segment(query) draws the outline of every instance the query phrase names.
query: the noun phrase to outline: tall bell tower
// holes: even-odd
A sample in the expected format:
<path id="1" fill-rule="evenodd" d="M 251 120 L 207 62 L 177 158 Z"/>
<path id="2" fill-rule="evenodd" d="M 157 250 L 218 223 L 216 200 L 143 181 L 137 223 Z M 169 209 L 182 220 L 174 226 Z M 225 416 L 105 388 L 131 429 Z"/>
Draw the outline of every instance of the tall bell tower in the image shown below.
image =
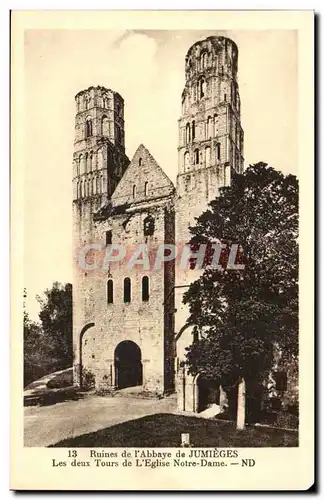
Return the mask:
<path id="1" fill-rule="evenodd" d="M 198 216 L 207 208 L 207 204 L 218 195 L 219 188 L 230 184 L 232 171 L 243 172 L 243 132 L 240 116 L 240 98 L 237 78 L 238 50 L 236 44 L 228 38 L 212 36 L 196 43 L 188 50 L 185 61 L 185 84 L 182 94 L 182 112 L 179 121 L 179 136 L 177 190 L 179 196 L 178 210 L 183 211 L 183 216 L 178 217 L 177 235 L 184 243 L 189 234 L 187 229 L 189 224 L 194 222 L 194 217 Z"/>
<path id="2" fill-rule="evenodd" d="M 182 110 L 179 122 L 178 166 L 176 210 L 176 240 L 180 247 L 190 240 L 189 226 L 195 224 L 195 217 L 199 216 L 207 209 L 208 203 L 218 196 L 220 188 L 230 185 L 233 172 L 243 172 L 243 143 L 244 137 L 240 115 L 240 98 L 237 78 L 238 60 L 238 48 L 231 39 L 223 37 L 212 36 L 196 43 L 188 50 L 185 61 L 185 83 L 182 95 Z M 185 347 L 192 343 L 191 327 L 188 323 L 189 311 L 183 303 L 183 295 L 193 281 L 199 278 L 201 271 L 188 269 L 182 270 L 176 265 L 176 276 L 175 299 L 176 304 L 175 327 L 178 363 L 185 359 Z"/>
<path id="3" fill-rule="evenodd" d="M 75 382 L 79 383 L 79 351 L 77 347 L 80 343 L 79 337 L 90 307 L 95 301 L 93 281 L 93 277 L 80 267 L 79 258 L 79 251 L 87 245 L 97 243 L 97 238 L 95 223 L 93 216 L 98 209 L 109 202 L 114 191 L 129 163 L 125 150 L 124 113 L 124 102 L 120 94 L 104 87 L 97 86 L 89 88 L 78 93 L 75 97 L 76 106 L 75 131 L 73 162 L 73 266 L 74 270 L 73 291 L 73 319 Z"/>

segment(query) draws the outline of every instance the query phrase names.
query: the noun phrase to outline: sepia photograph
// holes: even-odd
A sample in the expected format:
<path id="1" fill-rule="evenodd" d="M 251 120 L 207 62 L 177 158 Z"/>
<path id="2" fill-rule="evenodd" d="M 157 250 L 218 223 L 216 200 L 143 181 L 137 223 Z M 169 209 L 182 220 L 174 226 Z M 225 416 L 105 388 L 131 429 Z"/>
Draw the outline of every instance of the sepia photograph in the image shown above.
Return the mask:
<path id="1" fill-rule="evenodd" d="M 22 275 L 20 279 L 21 326 L 21 344 L 23 389 L 14 401 L 23 407 L 23 449 L 45 450 L 51 468 L 77 466 L 113 471 L 120 467 L 152 469 L 182 468 L 211 469 L 257 468 L 257 449 L 298 449 L 301 445 L 301 336 L 307 333 L 301 325 L 301 292 L 300 267 L 301 223 L 300 194 L 304 165 L 300 161 L 301 93 L 301 37 L 297 28 L 222 26 L 221 15 L 213 30 L 199 22 L 196 30 L 176 22 L 161 27 L 113 26 L 93 28 L 41 27 L 23 29 L 22 37 L 24 66 L 22 72 L 24 162 L 19 167 L 23 197 Z M 313 341 L 312 322 L 308 322 L 309 349 Z M 312 161 L 306 166 L 313 177 Z M 314 376 L 310 363 L 307 376 Z"/>

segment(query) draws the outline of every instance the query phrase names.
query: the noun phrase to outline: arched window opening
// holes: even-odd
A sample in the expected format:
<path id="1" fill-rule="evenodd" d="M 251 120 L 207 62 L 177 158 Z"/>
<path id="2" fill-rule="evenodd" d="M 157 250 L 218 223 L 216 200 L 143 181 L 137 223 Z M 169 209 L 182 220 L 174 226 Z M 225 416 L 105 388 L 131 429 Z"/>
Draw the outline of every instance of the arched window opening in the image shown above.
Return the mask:
<path id="1" fill-rule="evenodd" d="M 107 283 L 107 302 L 108 304 L 112 304 L 113 302 L 113 280 L 111 279 L 109 279 Z"/>
<path id="2" fill-rule="evenodd" d="M 206 82 L 204 78 L 200 78 L 198 81 L 197 88 L 198 94 L 198 98 L 200 99 L 204 97 L 206 93 Z"/>
<path id="3" fill-rule="evenodd" d="M 146 276 L 145 275 L 142 279 L 142 301 L 149 301 L 149 278 Z"/>
<path id="4" fill-rule="evenodd" d="M 78 199 L 80 194 L 79 191 L 79 182 L 77 182 L 76 189 L 76 198 Z"/>
<path id="5" fill-rule="evenodd" d="M 142 164 L 142 158 L 139 158 L 139 166 L 143 165 Z"/>
<path id="6" fill-rule="evenodd" d="M 206 147 L 205 152 L 205 157 L 206 167 L 210 166 L 210 147 Z"/>
<path id="7" fill-rule="evenodd" d="M 201 56 L 201 69 L 205 69 L 207 66 L 208 61 L 208 57 L 206 52 L 204 52 Z"/>
<path id="8" fill-rule="evenodd" d="M 195 138 L 195 122 L 193 119 L 192 126 L 192 142 Z"/>
<path id="9" fill-rule="evenodd" d="M 88 165 L 87 170 L 88 172 L 92 172 L 93 162 L 93 152 L 91 151 L 88 158 Z"/>
<path id="10" fill-rule="evenodd" d="M 96 192 L 96 179 L 97 178 L 93 177 L 92 182 L 92 192 L 95 196 Z"/>
<path id="11" fill-rule="evenodd" d="M 79 157 L 79 161 L 80 173 L 82 176 L 85 172 L 85 159 L 83 155 L 82 154 Z"/>
<path id="12" fill-rule="evenodd" d="M 185 152 L 184 155 L 184 166 L 186 170 L 189 166 L 189 152 Z"/>
<path id="13" fill-rule="evenodd" d="M 103 116 L 102 119 L 102 135 L 105 136 L 109 136 L 109 123 L 108 118 L 107 116 Z"/>
<path id="14" fill-rule="evenodd" d="M 89 157 L 88 153 L 85 153 L 85 173 L 88 173 L 88 160 L 89 162 L 88 157 Z"/>
<path id="15" fill-rule="evenodd" d="M 154 218 L 151 216 L 147 216 L 144 220 L 143 227 L 144 225 L 143 233 L 144 231 L 144 236 L 152 236 L 154 233 L 155 227 Z"/>
<path id="16" fill-rule="evenodd" d="M 226 103 L 227 99 L 227 95 L 225 92 L 224 96 L 224 100 Z"/>
<path id="17" fill-rule="evenodd" d="M 190 125 L 191 124 L 187 123 L 186 128 L 186 143 L 188 144 L 190 141 Z"/>
<path id="18" fill-rule="evenodd" d="M 108 100 L 105 96 L 103 99 L 103 107 L 107 109 L 108 107 Z"/>
<path id="19" fill-rule="evenodd" d="M 80 184 L 80 197 L 83 198 L 84 194 L 84 190 L 82 189 L 84 189 L 83 185 L 83 181 L 81 181 Z"/>
<path id="20" fill-rule="evenodd" d="M 92 136 L 92 120 L 91 118 L 87 118 L 85 124 L 85 136 L 86 138 Z"/>
<path id="21" fill-rule="evenodd" d="M 130 303 L 131 301 L 131 281 L 128 277 L 124 279 L 124 303 Z"/>
<path id="22" fill-rule="evenodd" d="M 100 192 L 100 186 L 99 188 L 100 180 L 98 175 L 96 178 L 96 193 L 99 194 Z"/>
<path id="23" fill-rule="evenodd" d="M 92 186 L 90 178 L 87 183 L 88 185 L 88 196 L 91 196 L 92 195 L 91 188 Z"/>
<path id="24" fill-rule="evenodd" d="M 136 195 L 136 185 L 133 185 L 133 190 L 132 191 L 133 195 L 133 199 L 135 199 Z"/>
<path id="25" fill-rule="evenodd" d="M 197 149 L 195 149 L 194 154 L 194 162 L 195 164 L 199 164 L 199 150 Z"/>
<path id="26" fill-rule="evenodd" d="M 147 196 L 148 196 L 148 183 L 146 180 L 144 187 L 144 195 Z"/>

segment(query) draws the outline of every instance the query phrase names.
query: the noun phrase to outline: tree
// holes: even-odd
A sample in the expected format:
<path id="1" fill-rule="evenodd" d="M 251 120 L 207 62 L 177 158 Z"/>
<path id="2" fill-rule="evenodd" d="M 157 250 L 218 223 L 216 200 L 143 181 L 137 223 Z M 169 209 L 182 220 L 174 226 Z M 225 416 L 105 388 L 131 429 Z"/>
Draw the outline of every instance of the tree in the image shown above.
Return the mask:
<path id="1" fill-rule="evenodd" d="M 39 354 L 39 349 L 41 341 L 41 332 L 40 325 L 31 320 L 26 309 L 25 300 L 27 297 L 27 292 L 25 288 L 24 291 L 23 323 L 24 343 L 24 386 L 28 385 L 31 381 L 44 375 L 44 369 L 41 362 Z"/>
<path id="2" fill-rule="evenodd" d="M 226 246 L 221 253 L 221 270 L 210 265 L 210 255 L 206 258 L 204 271 L 198 280 L 191 284 L 184 297 L 184 302 L 189 304 L 190 314 L 189 320 L 200 336 L 187 351 L 187 365 L 192 374 L 201 373 L 207 378 L 218 380 L 228 393 L 230 407 L 236 412 L 236 397 L 238 385 L 243 383 L 250 398 L 261 390 L 262 383 L 269 373 L 273 364 L 274 346 L 278 347 L 287 358 L 298 355 L 298 182 L 295 176 L 282 174 L 265 163 L 258 163 L 249 167 L 243 174 L 233 174 L 231 186 L 222 189 L 219 197 L 210 203 L 209 208 L 196 221 L 196 225 L 190 229 L 192 234 L 191 242 L 193 246 L 221 242 Z M 233 270 L 227 268 L 229 250 L 234 243 L 240 246 L 236 261 L 244 264 L 244 270 Z"/>
<path id="3" fill-rule="evenodd" d="M 57 370 L 66 368 L 72 365 L 72 355 L 73 351 L 72 342 L 72 284 L 61 284 L 55 281 L 51 289 L 46 289 L 41 297 L 37 297 L 41 307 L 39 315 L 43 333 L 47 346 L 47 355 L 51 358 L 53 367 Z"/>

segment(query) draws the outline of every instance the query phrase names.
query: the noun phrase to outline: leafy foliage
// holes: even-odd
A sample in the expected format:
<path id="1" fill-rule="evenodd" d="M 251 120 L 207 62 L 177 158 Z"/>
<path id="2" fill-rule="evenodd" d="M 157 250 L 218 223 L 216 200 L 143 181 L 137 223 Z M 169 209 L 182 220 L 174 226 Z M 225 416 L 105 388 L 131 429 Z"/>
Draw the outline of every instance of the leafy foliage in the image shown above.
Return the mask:
<path id="1" fill-rule="evenodd" d="M 63 285 L 55 281 L 51 289 L 46 289 L 42 297 L 37 297 L 41 307 L 39 315 L 40 323 L 35 322 L 30 319 L 24 306 L 24 386 L 37 379 L 49 373 L 70 367 L 72 364 L 72 284 L 67 284 Z M 25 289 L 24 294 L 24 298 L 26 298 L 27 293 Z"/>
<path id="2" fill-rule="evenodd" d="M 241 376 L 248 381 L 261 381 L 271 368 L 274 354 L 274 345 L 278 346 L 284 356 L 298 356 L 298 182 L 295 176 L 282 174 L 265 163 L 258 163 L 249 167 L 243 174 L 234 174 L 231 186 L 223 188 L 219 197 L 210 203 L 209 208 L 198 218 L 195 226 L 190 229 L 192 234 L 191 245 L 220 242 L 226 245 L 221 255 L 222 266 L 218 270 L 207 261 L 203 274 L 188 288 L 183 301 L 189 304 L 191 322 L 200 336 L 187 351 L 187 363 L 191 374 L 202 373 L 206 378 L 217 379 L 224 385 L 234 386 Z M 239 244 L 239 250 L 236 262 L 243 262 L 246 267 L 242 270 L 228 269 L 226 265 L 228 250 L 232 244 Z"/>
<path id="3" fill-rule="evenodd" d="M 36 297 L 41 306 L 39 316 L 42 327 L 43 333 L 48 345 L 48 352 L 56 363 L 57 370 L 66 368 L 72 364 L 72 354 L 73 350 L 72 345 L 72 284 L 63 284 L 54 281 L 52 288 L 45 290 L 42 297 Z"/>

